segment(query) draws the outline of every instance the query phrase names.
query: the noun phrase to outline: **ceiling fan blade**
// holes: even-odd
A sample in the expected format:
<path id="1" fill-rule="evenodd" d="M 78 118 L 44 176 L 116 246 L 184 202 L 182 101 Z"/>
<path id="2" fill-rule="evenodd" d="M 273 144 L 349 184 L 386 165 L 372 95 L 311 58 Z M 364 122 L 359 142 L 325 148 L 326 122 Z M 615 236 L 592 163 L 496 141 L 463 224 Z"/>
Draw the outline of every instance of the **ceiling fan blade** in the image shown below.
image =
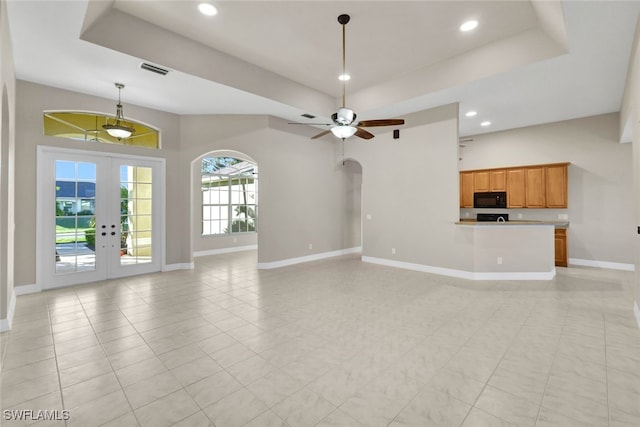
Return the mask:
<path id="1" fill-rule="evenodd" d="M 302 123 L 290 122 L 287 124 L 292 125 L 303 125 L 320 126 L 331 126 L 334 124 L 324 123 Z"/>
<path id="2" fill-rule="evenodd" d="M 332 132 L 330 130 L 326 130 L 310 138 L 313 139 L 317 139 L 322 137 Z"/>
<path id="3" fill-rule="evenodd" d="M 366 140 L 368 140 L 374 138 L 374 135 L 366 130 L 359 127 L 356 127 L 357 130 L 356 131 L 355 136 L 357 136 Z"/>
<path id="4" fill-rule="evenodd" d="M 402 125 L 405 123 L 404 119 L 379 119 L 377 120 L 367 120 L 359 122 L 357 126 L 364 127 L 392 126 Z"/>

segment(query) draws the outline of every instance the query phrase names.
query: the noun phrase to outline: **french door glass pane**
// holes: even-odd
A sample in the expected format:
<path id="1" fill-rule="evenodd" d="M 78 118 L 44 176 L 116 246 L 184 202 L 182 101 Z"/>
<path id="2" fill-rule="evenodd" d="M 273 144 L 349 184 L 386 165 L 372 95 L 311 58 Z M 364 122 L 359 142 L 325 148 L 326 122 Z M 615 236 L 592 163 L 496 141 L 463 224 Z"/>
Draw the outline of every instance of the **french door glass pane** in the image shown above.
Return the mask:
<path id="1" fill-rule="evenodd" d="M 148 167 L 121 165 L 120 170 L 120 233 L 121 237 L 120 260 L 120 265 L 131 265 L 152 262 L 152 172 L 152 168 Z"/>
<path id="2" fill-rule="evenodd" d="M 55 256 L 56 274 L 65 274 L 83 271 L 95 270 L 96 266 L 95 245 L 95 219 L 96 163 L 65 161 L 57 160 L 55 167 L 56 182 L 55 187 L 56 200 L 55 213 L 56 221 Z"/>

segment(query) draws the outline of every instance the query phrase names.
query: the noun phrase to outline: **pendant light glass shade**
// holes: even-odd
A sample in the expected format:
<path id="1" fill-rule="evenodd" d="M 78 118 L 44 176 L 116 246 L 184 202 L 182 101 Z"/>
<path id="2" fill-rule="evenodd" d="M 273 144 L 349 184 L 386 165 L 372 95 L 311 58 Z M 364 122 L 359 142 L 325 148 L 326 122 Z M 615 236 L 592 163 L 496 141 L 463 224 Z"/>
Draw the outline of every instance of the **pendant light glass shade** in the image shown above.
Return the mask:
<path id="1" fill-rule="evenodd" d="M 356 133 L 357 129 L 356 127 L 350 126 L 335 126 L 331 128 L 331 133 L 332 131 L 333 135 L 339 138 L 344 139 L 348 138 L 352 136 Z"/>
<path id="2" fill-rule="evenodd" d="M 111 136 L 120 139 L 127 138 L 131 136 L 135 131 L 135 129 L 127 124 L 124 118 L 123 112 L 123 108 L 120 99 L 120 92 L 124 87 L 124 85 L 120 83 L 115 83 L 115 85 L 118 90 L 118 101 L 115 119 L 113 123 L 108 123 L 102 126 L 107 132 Z"/>

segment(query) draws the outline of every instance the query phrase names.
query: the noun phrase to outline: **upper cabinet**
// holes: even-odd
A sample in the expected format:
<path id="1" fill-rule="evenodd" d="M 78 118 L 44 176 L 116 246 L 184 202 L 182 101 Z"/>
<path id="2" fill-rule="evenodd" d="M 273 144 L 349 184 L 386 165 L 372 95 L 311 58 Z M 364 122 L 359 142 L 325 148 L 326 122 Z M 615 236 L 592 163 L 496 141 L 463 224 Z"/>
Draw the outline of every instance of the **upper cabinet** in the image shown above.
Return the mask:
<path id="1" fill-rule="evenodd" d="M 547 186 L 546 184 L 546 206 L 549 208 L 566 208 L 568 205 L 568 170 L 567 165 L 552 165 L 545 167 L 545 169 Z"/>
<path id="2" fill-rule="evenodd" d="M 538 165 L 469 171 L 460 171 L 460 207 L 467 208 L 473 207 L 473 192 L 507 191 L 507 208 L 568 208 L 568 163 L 559 163 L 557 164 Z"/>
<path id="3" fill-rule="evenodd" d="M 507 208 L 522 208 L 526 207 L 525 190 L 525 168 L 513 168 L 506 170 L 507 181 L 507 185 L 506 189 L 507 193 Z"/>
<path id="4" fill-rule="evenodd" d="M 546 208 L 546 193 L 545 188 L 546 184 L 545 175 L 545 166 L 539 166 L 535 167 L 529 167 L 525 168 L 525 192 L 526 208 Z"/>
<path id="5" fill-rule="evenodd" d="M 472 208 L 474 200 L 474 176 L 473 172 L 460 172 L 460 206 L 467 208 Z"/>
<path id="6" fill-rule="evenodd" d="M 496 191 L 506 191 L 507 184 L 506 179 L 506 169 L 498 169 L 489 171 L 489 191 L 493 192 Z"/>

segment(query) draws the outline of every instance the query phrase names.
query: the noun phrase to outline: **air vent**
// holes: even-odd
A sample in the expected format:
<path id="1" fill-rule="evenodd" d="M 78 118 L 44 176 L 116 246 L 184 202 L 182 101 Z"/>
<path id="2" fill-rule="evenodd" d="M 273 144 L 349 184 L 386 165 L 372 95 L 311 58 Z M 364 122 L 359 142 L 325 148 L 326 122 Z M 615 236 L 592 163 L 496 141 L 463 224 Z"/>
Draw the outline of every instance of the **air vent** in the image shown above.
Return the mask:
<path id="1" fill-rule="evenodd" d="M 167 75 L 169 71 L 168 69 L 163 68 L 159 66 L 144 62 L 140 63 L 140 68 L 159 74 L 163 75 Z"/>
<path id="2" fill-rule="evenodd" d="M 305 113 L 300 116 L 307 118 L 308 119 L 314 119 L 316 116 L 313 115 L 308 113 Z"/>

